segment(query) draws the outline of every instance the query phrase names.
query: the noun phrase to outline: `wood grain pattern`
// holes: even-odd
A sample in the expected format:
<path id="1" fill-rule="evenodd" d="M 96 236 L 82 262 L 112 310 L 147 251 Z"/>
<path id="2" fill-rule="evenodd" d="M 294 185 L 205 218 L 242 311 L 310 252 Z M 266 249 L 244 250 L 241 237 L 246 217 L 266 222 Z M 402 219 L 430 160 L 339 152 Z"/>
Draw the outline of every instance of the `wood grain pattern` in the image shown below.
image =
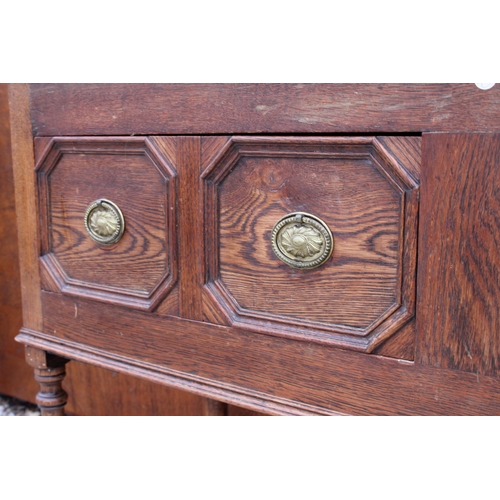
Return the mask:
<path id="1" fill-rule="evenodd" d="M 34 137 L 34 149 L 35 157 L 36 161 L 40 162 L 40 159 L 48 155 L 49 151 L 52 147 L 54 142 L 52 137 Z"/>
<path id="2" fill-rule="evenodd" d="M 199 175 L 201 142 L 199 137 L 181 137 L 178 143 L 178 166 L 180 174 L 179 193 L 179 225 L 180 267 L 181 271 L 180 278 L 180 308 L 181 316 L 190 319 L 202 320 L 202 305 L 201 286 L 203 279 L 203 229 L 200 223 L 201 219 L 202 202 Z M 157 141 L 163 141 L 165 138 L 156 138 Z"/>
<path id="3" fill-rule="evenodd" d="M 389 337 L 377 347 L 372 350 L 372 354 L 380 356 L 413 361 L 415 357 L 416 322 L 415 317 L 414 317 L 393 335 Z"/>
<path id="4" fill-rule="evenodd" d="M 232 137 L 230 147 L 226 143 L 202 175 L 206 181 L 208 288 L 214 302 L 232 323 L 271 333 L 277 330 L 287 336 L 301 335 L 310 340 L 342 342 L 344 346 L 373 349 L 372 339 L 352 340 L 335 334 L 365 336 L 378 328 L 376 336 L 388 336 L 405 322 L 397 314 L 410 318 L 414 311 L 417 214 L 418 210 L 417 181 L 405 171 L 403 163 L 379 155 L 377 139 L 369 138 L 280 138 Z M 332 258 L 325 264 L 313 270 L 296 270 L 281 262 L 273 253 L 270 241 L 274 224 L 286 214 L 297 211 L 310 213 L 324 220 L 334 234 L 335 246 Z M 400 323 L 388 326 L 392 331 L 387 335 L 379 325 L 392 315 Z M 207 306 L 206 318 L 212 316 L 214 307 Z M 419 143 L 411 138 L 409 143 L 412 149 Z M 403 146 L 405 138 L 401 138 L 398 144 Z"/>
<path id="5" fill-rule="evenodd" d="M 394 190 L 368 158 L 311 158 L 306 155 L 290 158 L 284 150 L 281 157 L 262 158 L 248 156 L 241 159 L 219 187 L 220 225 L 220 278 L 241 308 L 265 312 L 273 311 L 297 319 L 316 321 L 327 324 L 340 324 L 365 330 L 397 301 L 397 272 L 399 252 L 399 232 L 401 208 L 401 193 Z M 323 219 L 334 233 L 335 247 L 331 262 L 313 270 L 296 270 L 277 260 L 270 246 L 270 234 L 275 223 L 286 214 L 298 211 L 311 213 Z M 326 293 L 328 289 L 341 291 L 341 293 Z M 290 296 L 296 299 L 290 302 Z"/>
<path id="6" fill-rule="evenodd" d="M 32 85 L 30 89 L 32 123 L 39 138 L 36 153 L 49 159 L 49 136 L 118 135 L 117 141 L 143 141 L 168 164 L 177 162 L 181 197 L 178 201 L 180 284 L 171 300 L 140 310 L 97 301 L 53 292 L 42 292 L 43 312 L 38 293 L 40 278 L 35 264 L 41 245 L 32 233 L 38 221 L 34 186 L 31 135 L 27 122 L 29 102 L 24 86 L 18 93 L 16 146 L 20 160 L 16 199 L 21 205 L 20 239 L 26 244 L 23 276 L 28 288 L 22 297 L 36 297 L 29 323 L 17 339 L 32 347 L 85 362 L 260 411 L 282 414 L 500 414 L 498 279 L 498 165 L 500 158 L 500 86 L 483 92 L 471 84 L 426 85 L 173 85 Z M 363 277 L 378 265 L 390 273 L 391 286 L 370 295 L 370 282 L 358 297 L 348 285 L 335 288 L 347 292 L 329 299 L 328 281 L 317 280 L 295 295 L 312 297 L 312 313 L 289 305 L 296 296 L 282 293 L 284 279 L 278 268 L 271 270 L 265 248 L 266 231 L 258 226 L 275 210 L 279 217 L 295 204 L 313 211 L 331 207 L 332 191 L 348 202 L 338 241 L 341 251 L 352 229 L 342 228 L 343 222 L 361 213 L 364 236 L 358 275 Z M 369 148 L 369 155 L 329 157 L 328 147 L 341 139 L 348 148 Z M 43 277 L 50 290 L 64 290 L 68 279 L 53 265 Z M 368 176 L 355 174 L 373 163 L 368 179 L 379 178 L 373 190 L 358 191 Z M 422 217 L 419 222 L 420 137 L 423 131 Z M 152 134 L 191 135 L 172 139 L 132 139 L 126 136 Z M 204 403 L 203 413 L 230 413 L 223 405 Z M 383 208 L 382 245 L 376 236 L 377 210 Z M 389 312 L 378 312 L 380 321 L 369 317 L 378 302 Z M 390 357 L 412 357 L 415 334 L 417 338 L 415 362 Z M 310 138 L 291 139 L 284 134 L 313 134 Z M 281 318 L 270 302 L 289 310 Z M 418 294 L 415 286 L 418 229 Z M 149 283 L 133 293 L 150 293 Z M 42 211 L 42 226 L 48 228 L 49 218 Z M 380 285 L 386 277 L 380 272 L 374 282 Z M 258 278 L 252 273 L 259 266 L 264 270 Z M 348 251 L 341 264 L 350 266 Z M 383 180 L 393 191 L 381 189 Z M 365 308 L 354 306 L 365 299 Z M 42 238 L 43 250 L 50 238 Z M 351 190 L 338 191 L 351 183 Z M 341 313 L 351 306 L 351 315 Z"/>
<path id="7" fill-rule="evenodd" d="M 40 278 L 38 257 L 40 249 L 40 245 L 38 221 L 38 198 L 36 188 L 36 176 L 34 170 L 34 157 L 32 133 L 30 119 L 30 98 L 28 85 L 22 84 L 10 84 L 9 89 L 9 97 L 11 132 L 11 146 L 14 176 L 16 207 L 19 247 L 19 256 L 21 280 L 22 285 L 23 323 L 26 328 L 40 329 L 43 323 L 40 296 Z"/>
<path id="8" fill-rule="evenodd" d="M 203 320 L 210 323 L 228 326 L 232 325 L 231 324 L 231 320 L 229 316 L 231 313 L 230 311 L 226 312 L 221 309 L 221 305 L 219 305 L 217 298 L 212 295 L 209 289 L 205 288 L 202 291 L 202 300 L 203 316 Z"/>
<path id="9" fill-rule="evenodd" d="M 70 396 L 65 410 L 68 414 L 94 416 L 202 416 L 207 414 L 205 398 L 187 392 L 122 373 L 78 362 L 73 361 L 67 365 L 67 375 L 64 383 L 64 387 Z"/>
<path id="10" fill-rule="evenodd" d="M 243 330 L 172 318 L 167 322 L 156 316 L 140 311 L 125 310 L 116 306 L 104 304 L 97 310 L 91 301 L 79 300 L 80 315 L 75 319 L 73 300 L 48 292 L 43 292 L 45 334 L 25 332 L 20 338 L 23 342 L 39 346 L 49 346 L 54 352 L 137 375 L 226 401 L 270 413 L 302 413 L 399 414 L 427 415 L 434 414 L 500 414 L 500 379 L 418 365 L 413 363 L 270 336 L 250 335 Z M 120 343 L 116 341 L 118 332 L 122 333 Z"/>
<path id="11" fill-rule="evenodd" d="M 24 347 L 13 340 L 22 326 L 22 305 L 15 205 L 14 196 L 14 185 L 10 141 L 9 109 L 8 102 L 8 86 L 0 83 L 0 240 L 1 244 L 0 259 L 0 393 L 25 399 L 36 394 L 37 390 L 37 385 L 33 378 L 33 370 L 25 363 Z"/>
<path id="12" fill-rule="evenodd" d="M 178 297 L 178 312 L 183 318 L 203 320 L 201 287 L 203 282 L 203 252 L 202 201 L 199 174 L 201 159 L 201 137 L 155 137 L 150 140 L 164 156 L 176 165 L 179 173 L 179 201 L 177 206 L 179 230 L 179 258 L 180 280 Z M 205 398 L 203 405 L 203 414 L 209 416 L 227 416 L 227 405 L 221 402 Z M 165 312 L 164 306 L 160 312 Z"/>
<path id="13" fill-rule="evenodd" d="M 35 84 L 31 86 L 32 117 L 35 134 L 42 136 L 69 135 L 197 134 L 300 133 L 396 133 L 435 131 L 500 131 L 500 89 L 498 85 L 487 91 L 480 90 L 473 84 Z"/>
<path id="14" fill-rule="evenodd" d="M 18 255 L 17 232 L 15 221 L 14 185 L 10 147 L 10 131 L 8 105 L 8 89 L 6 84 L 0 84 L 0 239 L 2 247 L 0 254 L 0 393 L 34 403 L 39 387 L 33 376 L 33 370 L 25 361 L 24 346 L 13 340 L 22 326 L 22 305 Z M 213 404 L 203 397 L 128 375 L 73 361 L 66 366 L 66 376 L 62 385 L 69 394 L 66 412 L 73 415 L 206 415 L 221 412 L 221 405 Z M 178 316 L 178 287 L 174 289 L 157 308 L 156 313 Z M 36 157 L 40 157 L 52 139 L 44 138 L 35 140 Z M 222 409 L 238 415 L 252 414 L 251 411 L 228 405 Z"/>
<path id="15" fill-rule="evenodd" d="M 421 363 L 457 370 L 469 371 L 483 375 L 498 376 L 500 372 L 500 312 L 499 308 L 500 286 L 500 182 L 498 173 L 500 164 L 500 134 L 425 134 L 423 140 L 421 239 L 419 245 L 419 290 L 418 343 L 417 360 Z"/>
<path id="16" fill-rule="evenodd" d="M 377 136 L 377 141 L 382 148 L 387 152 L 387 156 L 398 163 L 405 172 L 412 177 L 415 183 L 419 183 L 421 167 L 421 158 L 422 138 L 420 137 L 408 136 Z"/>
<path id="17" fill-rule="evenodd" d="M 230 136 L 205 136 L 201 138 L 201 173 L 213 162 L 216 157 L 221 155 L 230 145 Z"/>
<path id="18" fill-rule="evenodd" d="M 180 314 L 180 298 L 179 287 L 175 286 L 161 302 L 156 308 L 155 311 L 158 314 L 169 316 L 173 315 L 178 317 Z"/>
<path id="19" fill-rule="evenodd" d="M 177 269 L 176 262 L 177 247 L 176 234 L 175 169 L 165 162 L 148 141 L 141 138 L 54 138 L 50 147 L 42 148 L 42 156 L 37 159 L 42 205 L 42 233 L 44 274 L 52 277 L 51 289 L 56 285 L 67 293 L 76 295 L 89 294 L 101 299 L 152 310 L 168 293 L 175 283 Z M 121 240 L 115 245 L 105 246 L 97 244 L 87 235 L 83 222 L 85 211 L 93 201 L 105 198 L 117 203 L 124 215 L 126 230 Z"/>
<path id="20" fill-rule="evenodd" d="M 217 157 L 221 157 L 230 146 L 230 137 L 226 136 L 206 136 L 201 138 L 201 149 L 200 172 L 204 172 L 215 160 Z M 230 326 L 231 322 L 227 315 L 221 309 L 214 300 L 209 290 L 208 291 L 205 286 L 202 290 L 202 304 L 203 320 L 212 323 Z M 203 209 L 204 240 L 210 243 L 216 233 L 216 228 L 214 220 L 207 221 L 205 214 L 208 206 L 204 206 Z M 204 271 L 203 284 L 209 279 L 207 275 L 209 266 L 205 265 Z M 203 204 L 211 202 L 204 197 Z M 206 254 L 205 261 L 213 257 Z"/>

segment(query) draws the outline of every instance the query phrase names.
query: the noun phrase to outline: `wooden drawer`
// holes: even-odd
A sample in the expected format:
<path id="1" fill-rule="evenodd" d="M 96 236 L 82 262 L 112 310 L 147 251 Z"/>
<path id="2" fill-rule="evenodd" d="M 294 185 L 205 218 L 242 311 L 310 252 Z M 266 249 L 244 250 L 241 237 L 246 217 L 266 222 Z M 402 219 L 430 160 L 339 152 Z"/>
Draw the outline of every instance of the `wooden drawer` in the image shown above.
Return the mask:
<path id="1" fill-rule="evenodd" d="M 154 309 L 168 294 L 175 284 L 177 274 L 175 209 L 176 205 L 175 170 L 148 140 L 141 138 L 53 138 L 37 140 L 38 158 L 37 167 L 39 183 L 42 245 L 42 271 L 45 289 L 148 310 Z M 118 205 L 127 223 L 123 236 L 116 245 L 104 245 L 93 241 L 86 232 L 84 217 L 87 209 L 95 200 L 108 199 Z"/>
<path id="2" fill-rule="evenodd" d="M 212 319 L 208 311 L 216 309 L 224 314 L 226 322 L 256 331 L 370 351 L 405 325 L 414 315 L 415 295 L 418 201 L 418 182 L 420 167 L 420 137 L 315 137 L 227 137 L 203 171 L 205 195 L 207 280 L 205 290 L 212 301 L 205 318 Z M 274 252 L 271 244 L 273 228 L 283 217 L 296 213 L 311 214 L 324 222 L 334 236 L 332 257 L 316 268 L 298 268 L 293 265 L 307 265 L 306 253 L 289 254 L 283 263 Z M 321 255 L 325 245 L 319 233 L 310 223 L 287 225 L 287 237 L 292 238 L 294 229 L 309 230 L 311 239 L 316 234 L 318 247 L 306 251 L 314 257 Z M 299 235 L 299 243 L 306 241 Z"/>
<path id="3" fill-rule="evenodd" d="M 239 326 L 251 331 L 347 347 L 370 352 L 398 331 L 414 317 L 420 146 L 420 137 L 230 137 L 201 138 L 202 150 L 200 165 L 190 166 L 199 171 L 203 189 L 204 241 L 191 241 L 194 252 L 202 252 L 206 278 L 203 289 L 203 318 L 210 323 Z M 134 138 L 66 138 L 36 139 L 42 237 L 42 286 L 46 290 L 179 317 L 177 281 L 178 267 L 177 257 L 176 140 L 168 137 Z M 316 216 L 332 233 L 331 249 L 315 227 L 302 222 L 290 225 L 289 232 L 298 228 L 319 239 L 312 258 L 330 248 L 332 256 L 316 268 L 296 267 L 316 261 L 288 253 L 291 262 L 282 262 L 272 247 L 272 230 L 280 219 L 294 213 Z M 102 198 L 117 204 L 127 225 L 122 238 L 110 246 L 92 240 L 83 223 L 87 208 Z M 188 211 L 190 200 L 182 199 Z"/>

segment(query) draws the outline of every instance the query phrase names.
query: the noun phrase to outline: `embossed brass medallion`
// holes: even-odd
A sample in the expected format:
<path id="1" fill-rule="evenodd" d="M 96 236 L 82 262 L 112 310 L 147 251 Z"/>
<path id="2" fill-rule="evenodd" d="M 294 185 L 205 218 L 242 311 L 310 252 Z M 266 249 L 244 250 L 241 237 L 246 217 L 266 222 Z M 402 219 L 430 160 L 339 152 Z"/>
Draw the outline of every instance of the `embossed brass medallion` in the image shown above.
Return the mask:
<path id="1" fill-rule="evenodd" d="M 93 202 L 87 209 L 84 218 L 85 227 L 90 237 L 95 241 L 102 244 L 113 244 L 119 241 L 123 234 L 125 227 L 125 223 L 123 215 L 121 211 L 117 205 L 110 201 L 105 199 L 101 199 Z"/>
<path id="2" fill-rule="evenodd" d="M 333 250 L 334 242 L 332 234 L 327 225 L 320 219 L 312 215 L 300 212 L 297 212 L 286 215 L 277 222 L 273 229 L 271 237 L 273 251 L 279 259 L 292 267 L 300 269 L 311 269 L 319 266 L 326 262 L 331 255 Z"/>

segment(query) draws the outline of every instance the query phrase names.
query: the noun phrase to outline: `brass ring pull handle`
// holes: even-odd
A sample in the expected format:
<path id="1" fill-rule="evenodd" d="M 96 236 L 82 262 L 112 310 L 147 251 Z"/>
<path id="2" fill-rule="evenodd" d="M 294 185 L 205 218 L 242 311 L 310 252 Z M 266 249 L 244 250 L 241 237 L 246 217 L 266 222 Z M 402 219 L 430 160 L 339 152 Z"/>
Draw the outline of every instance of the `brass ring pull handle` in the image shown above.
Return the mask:
<path id="1" fill-rule="evenodd" d="M 98 243 L 107 245 L 117 243 L 121 238 L 125 229 L 125 221 L 122 212 L 116 204 L 106 199 L 99 199 L 90 204 L 86 211 L 84 218 L 85 227 L 90 237 Z"/>
<path id="2" fill-rule="evenodd" d="M 327 225 L 320 219 L 310 214 L 299 212 L 287 214 L 275 224 L 271 235 L 272 247 L 274 252 L 278 258 L 291 267 L 299 269 L 312 269 L 320 266 L 328 260 L 332 253 L 334 245 L 334 240 L 331 232 Z"/>

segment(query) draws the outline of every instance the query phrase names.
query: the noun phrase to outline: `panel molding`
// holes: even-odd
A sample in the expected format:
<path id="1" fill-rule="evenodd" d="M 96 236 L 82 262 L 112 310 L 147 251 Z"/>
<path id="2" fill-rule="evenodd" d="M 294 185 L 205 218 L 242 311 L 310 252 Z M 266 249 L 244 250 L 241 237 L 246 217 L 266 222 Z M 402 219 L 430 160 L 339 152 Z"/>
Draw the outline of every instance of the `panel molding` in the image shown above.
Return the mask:
<path id="1" fill-rule="evenodd" d="M 125 357 L 113 355 L 108 352 L 68 341 L 55 342 L 52 336 L 22 328 L 16 340 L 27 346 L 40 348 L 52 353 L 63 355 L 69 359 L 144 379 L 154 383 L 159 383 L 204 397 L 212 398 L 216 400 L 272 415 L 292 415 L 305 416 L 322 415 L 341 416 L 345 414 L 328 410 L 318 406 L 303 404 L 283 398 L 277 398 L 255 391 L 244 390 L 230 384 L 222 384 L 202 377 L 190 376 L 183 373 Z"/>
<path id="2" fill-rule="evenodd" d="M 147 138 L 137 137 L 52 137 L 47 144 L 45 140 L 39 149 L 40 155 L 36 162 L 35 171 L 37 172 L 40 204 L 41 250 L 40 264 L 42 268 L 42 276 L 46 279 L 44 284 L 50 291 L 56 287 L 63 293 L 77 297 L 86 297 L 109 303 L 153 311 L 167 296 L 177 283 L 177 252 L 176 195 L 177 174 L 174 165 L 157 149 L 152 141 Z M 147 291 L 129 289 L 122 287 L 94 283 L 70 277 L 53 251 L 53 243 L 51 238 L 50 193 L 50 177 L 63 155 L 134 155 L 146 157 L 154 168 L 160 173 L 165 185 L 165 204 L 168 209 L 165 214 L 165 227 L 166 253 L 168 257 L 168 265 L 162 277 Z"/>
<path id="3" fill-rule="evenodd" d="M 370 352 L 405 325 L 415 315 L 416 247 L 419 197 L 418 180 L 414 174 L 407 171 L 403 164 L 392 157 L 387 147 L 376 138 L 371 137 L 317 138 L 293 137 L 248 137 L 235 136 L 223 143 L 217 155 L 211 150 L 212 160 L 206 164 L 201 176 L 204 181 L 206 270 L 205 295 L 211 301 L 210 314 L 216 307 L 222 314 L 226 323 L 256 332 L 340 346 L 361 351 Z M 288 317 L 275 313 L 251 310 L 240 305 L 220 278 L 219 247 L 219 187 L 239 161 L 244 157 L 279 158 L 319 158 L 323 159 L 356 158 L 369 158 L 373 165 L 399 194 L 401 202 L 397 287 L 395 301 L 365 328 Z"/>

